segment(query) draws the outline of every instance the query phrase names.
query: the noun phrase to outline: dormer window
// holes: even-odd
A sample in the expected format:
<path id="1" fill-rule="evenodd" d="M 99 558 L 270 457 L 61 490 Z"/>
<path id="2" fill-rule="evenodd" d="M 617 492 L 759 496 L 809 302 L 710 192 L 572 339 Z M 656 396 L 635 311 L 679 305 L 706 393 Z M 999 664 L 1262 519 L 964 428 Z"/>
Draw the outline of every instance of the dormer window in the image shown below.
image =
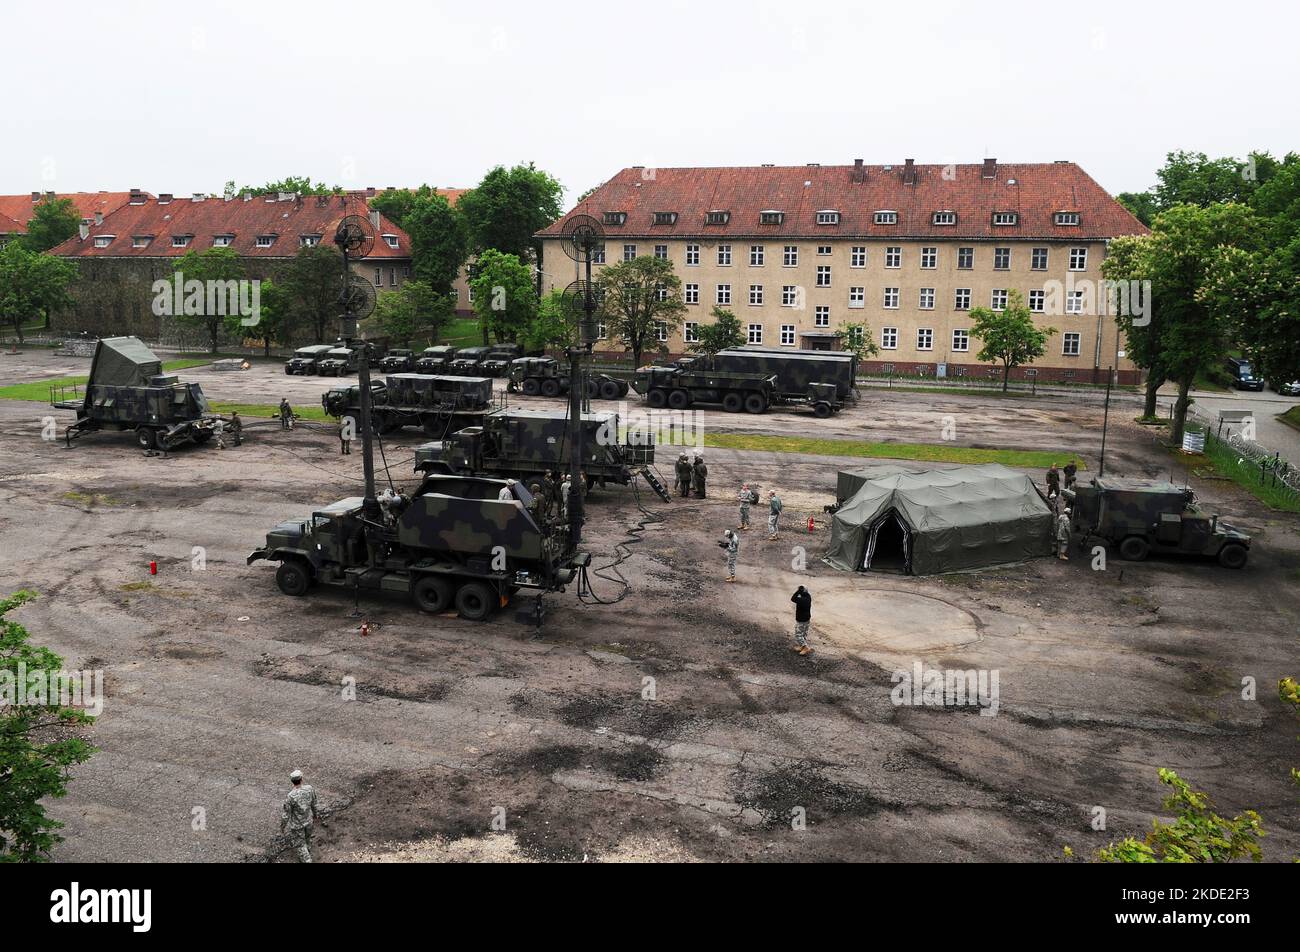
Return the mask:
<path id="1" fill-rule="evenodd" d="M 666 211 L 658 211 L 654 213 L 654 225 L 675 225 L 678 216 L 676 212 Z"/>
<path id="2" fill-rule="evenodd" d="M 132 237 L 132 247 L 138 249 L 147 248 L 153 239 L 153 235 L 138 235 Z"/>
<path id="3" fill-rule="evenodd" d="M 603 216 L 603 223 L 606 225 L 620 226 L 626 224 L 627 213 L 620 211 L 606 211 Z"/>
<path id="4" fill-rule="evenodd" d="M 109 247 L 116 236 L 110 235 L 101 235 L 94 238 L 94 246 L 97 248 L 105 248 Z"/>
<path id="5" fill-rule="evenodd" d="M 822 210 L 817 212 L 816 221 L 818 225 L 837 225 L 840 221 L 840 213 L 836 210 Z"/>
<path id="6" fill-rule="evenodd" d="M 893 225 L 897 224 L 898 218 L 898 212 L 890 210 L 880 210 L 875 212 L 874 217 L 874 223 L 878 225 Z"/>
<path id="7" fill-rule="evenodd" d="M 190 244 L 192 237 L 191 235 L 172 235 L 172 247 L 177 248 L 181 248 L 186 247 Z"/>
<path id="8" fill-rule="evenodd" d="M 1015 212 L 994 212 L 992 218 L 992 224 L 995 226 L 1015 226 L 1018 222 L 1018 214 Z"/>
<path id="9" fill-rule="evenodd" d="M 955 211 L 937 211 L 933 213 L 932 220 L 932 225 L 955 225 L 957 218 Z"/>
<path id="10" fill-rule="evenodd" d="M 384 234 L 382 237 L 385 242 L 390 248 L 397 249 L 399 246 L 399 239 L 397 235 L 391 234 Z M 315 237 L 319 239 L 319 235 Z"/>
<path id="11" fill-rule="evenodd" d="M 213 247 L 229 247 L 233 242 L 233 235 L 229 234 L 222 235 L 215 235 L 213 241 Z"/>
<path id="12" fill-rule="evenodd" d="M 1080 216 L 1078 212 L 1064 211 L 1055 212 L 1054 220 L 1056 225 L 1061 226 L 1078 226 L 1080 223 Z"/>
<path id="13" fill-rule="evenodd" d="M 765 210 L 760 212 L 760 224 L 767 225 L 779 225 L 783 223 L 784 213 L 776 210 Z"/>
<path id="14" fill-rule="evenodd" d="M 300 247 L 314 247 L 320 243 L 321 236 L 316 234 L 311 235 L 304 235 L 300 236 Z"/>
<path id="15" fill-rule="evenodd" d="M 276 235 L 259 235 L 256 239 L 256 248 L 271 248 L 276 239 Z"/>
<path id="16" fill-rule="evenodd" d="M 729 211 L 721 210 L 712 210 L 707 212 L 706 217 L 706 224 L 711 225 L 724 225 L 728 224 L 730 215 Z"/>

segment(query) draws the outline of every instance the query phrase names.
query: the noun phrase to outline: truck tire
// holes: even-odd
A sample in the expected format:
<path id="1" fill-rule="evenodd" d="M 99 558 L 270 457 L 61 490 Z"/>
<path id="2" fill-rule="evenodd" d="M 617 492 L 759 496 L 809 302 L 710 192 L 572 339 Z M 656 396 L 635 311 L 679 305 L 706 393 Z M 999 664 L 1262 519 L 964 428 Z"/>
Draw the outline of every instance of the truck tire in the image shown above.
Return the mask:
<path id="1" fill-rule="evenodd" d="M 1223 546 L 1218 553 L 1217 560 L 1221 566 L 1231 569 L 1241 569 L 1246 565 L 1248 558 L 1248 551 L 1246 547 L 1236 543 L 1228 543 Z"/>
<path id="2" fill-rule="evenodd" d="M 460 617 L 473 621 L 483 621 L 490 615 L 496 602 L 496 598 L 488 586 L 480 582 L 468 582 L 460 587 L 455 596 L 455 604 Z"/>
<path id="3" fill-rule="evenodd" d="M 615 400 L 626 395 L 627 391 L 626 384 L 613 380 L 606 380 L 601 383 L 600 388 L 600 398 L 607 400 Z"/>
<path id="4" fill-rule="evenodd" d="M 744 405 L 745 411 L 751 414 L 762 414 L 767 410 L 768 406 L 766 399 L 760 394 L 756 393 L 750 393 L 744 397 Z"/>
<path id="5" fill-rule="evenodd" d="M 1122 559 L 1129 561 L 1141 561 L 1147 558 L 1150 548 L 1148 542 L 1140 536 L 1128 536 L 1122 540 L 1119 546 L 1119 553 Z"/>
<path id="6" fill-rule="evenodd" d="M 306 594 L 311 585 L 311 575 L 309 570 L 302 560 L 295 558 L 283 560 L 276 573 L 276 582 L 278 587 L 283 594 L 295 597 L 300 597 Z"/>
<path id="7" fill-rule="evenodd" d="M 830 404 L 823 401 L 819 401 L 814 405 L 813 410 L 815 416 L 822 419 L 829 418 L 832 414 L 832 408 Z"/>
<path id="8" fill-rule="evenodd" d="M 676 410 L 683 410 L 690 406 L 691 401 L 691 397 L 689 392 L 683 389 L 675 389 L 669 393 L 667 402 L 669 407 Z"/>
<path id="9" fill-rule="evenodd" d="M 284 371 L 286 375 L 292 375 L 293 371 L 287 366 L 286 366 Z"/>
<path id="10" fill-rule="evenodd" d="M 536 378 L 526 378 L 522 384 L 522 393 L 529 396 L 537 396 L 541 389 L 540 384 Z"/>
<path id="11" fill-rule="evenodd" d="M 585 384 L 585 392 L 588 399 L 597 399 L 601 396 L 600 389 L 600 382 L 594 379 L 588 378 Z"/>
<path id="12" fill-rule="evenodd" d="M 740 412 L 744 406 L 744 401 L 741 394 L 734 392 L 729 392 L 724 395 L 722 402 L 723 409 L 727 412 L 734 413 Z"/>
<path id="13" fill-rule="evenodd" d="M 412 600 L 420 611 L 436 614 L 447 611 L 452 606 L 454 597 L 454 587 L 451 581 L 445 577 L 434 575 L 423 575 L 413 583 L 411 591 Z"/>
<path id="14" fill-rule="evenodd" d="M 655 408 L 661 408 L 665 406 L 668 398 L 665 390 L 657 387 L 650 390 L 647 396 L 647 402 L 650 407 Z"/>
<path id="15" fill-rule="evenodd" d="M 158 435 L 155 429 L 147 426 L 139 426 L 136 430 L 137 442 L 144 450 L 151 450 L 157 448 L 158 444 Z"/>
<path id="16" fill-rule="evenodd" d="M 543 396 L 550 397 L 555 397 L 559 395 L 560 389 L 560 385 L 558 380 L 554 378 L 548 378 L 541 383 L 541 392 Z"/>

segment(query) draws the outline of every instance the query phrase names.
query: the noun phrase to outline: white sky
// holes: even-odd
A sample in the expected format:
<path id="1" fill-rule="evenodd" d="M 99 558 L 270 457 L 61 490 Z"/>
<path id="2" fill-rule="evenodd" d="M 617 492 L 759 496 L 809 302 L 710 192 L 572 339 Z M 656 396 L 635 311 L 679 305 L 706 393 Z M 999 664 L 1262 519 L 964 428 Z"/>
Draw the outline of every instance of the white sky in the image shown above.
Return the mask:
<path id="1" fill-rule="evenodd" d="M 1167 151 L 1182 148 L 1218 156 L 1297 149 L 1300 5 L 1256 0 L 1236 7 L 1206 2 L 892 2 L 674 0 L 641 3 L 337 1 L 177 2 L 7 1 L 0 10 L 6 92 L 0 127 L 0 193 L 140 188 L 182 194 L 297 175 L 347 186 L 473 186 L 492 165 L 532 160 L 564 183 L 567 202 L 623 167 L 759 164 L 945 162 L 1075 160 L 1112 192 L 1146 188 Z"/>

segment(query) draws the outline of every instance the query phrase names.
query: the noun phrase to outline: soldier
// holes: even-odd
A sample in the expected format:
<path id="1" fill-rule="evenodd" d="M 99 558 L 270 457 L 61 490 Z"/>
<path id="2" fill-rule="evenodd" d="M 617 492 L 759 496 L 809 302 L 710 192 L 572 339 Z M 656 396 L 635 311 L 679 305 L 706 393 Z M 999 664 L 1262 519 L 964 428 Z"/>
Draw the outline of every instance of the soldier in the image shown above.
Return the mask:
<path id="1" fill-rule="evenodd" d="M 777 539 L 778 526 L 780 513 L 782 512 L 783 506 L 781 499 L 777 495 L 774 489 L 769 492 L 769 511 L 768 522 L 769 540 L 773 541 Z"/>
<path id="2" fill-rule="evenodd" d="M 236 448 L 242 444 L 242 421 L 237 411 L 232 411 L 230 423 L 233 444 Z"/>
<path id="3" fill-rule="evenodd" d="M 792 596 L 791 601 L 796 607 L 794 638 L 796 643 L 794 648 L 802 657 L 810 654 L 814 650 L 808 645 L 807 637 L 811 616 L 811 607 L 812 599 L 811 595 L 804 586 L 800 585 Z"/>
<path id="4" fill-rule="evenodd" d="M 225 421 L 219 418 L 214 422 L 214 432 L 217 448 L 225 450 L 224 431 Z"/>
<path id="5" fill-rule="evenodd" d="M 739 536 L 731 530 L 724 530 L 724 539 L 717 544 L 726 551 L 728 575 L 725 581 L 731 583 L 735 581 L 736 566 L 739 544 Z"/>
<path id="6" fill-rule="evenodd" d="M 346 417 L 340 422 L 339 431 L 339 435 L 341 447 L 341 455 L 351 455 L 352 432 L 351 419 Z"/>
<path id="7" fill-rule="evenodd" d="M 692 469 L 695 497 L 702 499 L 706 498 L 706 482 L 708 470 L 701 455 L 696 455 Z"/>
<path id="8" fill-rule="evenodd" d="M 552 470 L 549 469 L 545 471 L 542 483 L 543 504 L 542 508 L 544 515 L 548 518 L 556 506 L 559 488 Z"/>
<path id="9" fill-rule="evenodd" d="M 1060 474 L 1055 463 L 1052 463 L 1046 475 L 1047 495 L 1049 499 L 1057 497 L 1060 492 Z"/>
<path id="10" fill-rule="evenodd" d="M 290 429 L 292 426 L 293 413 L 290 405 L 286 398 L 282 398 L 279 407 L 279 418 L 282 429 Z"/>
<path id="11" fill-rule="evenodd" d="M 1077 464 L 1072 458 L 1065 466 L 1063 470 L 1064 476 L 1064 488 L 1068 490 L 1073 488 L 1077 481 Z"/>
<path id="12" fill-rule="evenodd" d="M 684 498 L 689 496 L 691 487 L 692 471 L 687 455 L 683 453 L 679 455 L 678 459 L 675 465 L 676 483 L 680 496 Z"/>
<path id="13" fill-rule="evenodd" d="M 563 478 L 559 488 L 559 512 L 562 519 L 568 520 L 568 503 L 571 490 L 571 477 L 567 473 Z"/>
<path id="14" fill-rule="evenodd" d="M 282 834 L 287 833 L 290 845 L 295 847 L 301 862 L 312 863 L 310 849 L 313 823 L 317 818 L 323 820 L 324 811 L 320 804 L 316 793 L 311 786 L 302 783 L 303 776 L 300 770 L 295 770 L 289 775 L 293 786 L 282 806 L 282 813 L 280 826 Z"/>
<path id="15" fill-rule="evenodd" d="M 1069 560 L 1068 551 L 1071 531 L 1070 520 L 1071 510 L 1066 507 L 1056 520 L 1056 548 L 1059 559 Z"/>
<path id="16" fill-rule="evenodd" d="M 516 480 L 512 479 L 508 479 L 506 484 L 500 490 L 498 496 L 498 501 L 515 501 L 515 496 L 513 490 Z"/>
<path id="17" fill-rule="evenodd" d="M 743 483 L 738 496 L 739 502 L 740 523 L 737 527 L 738 530 L 748 530 L 750 527 L 750 506 L 755 500 L 755 492 L 750 488 L 748 483 Z"/>

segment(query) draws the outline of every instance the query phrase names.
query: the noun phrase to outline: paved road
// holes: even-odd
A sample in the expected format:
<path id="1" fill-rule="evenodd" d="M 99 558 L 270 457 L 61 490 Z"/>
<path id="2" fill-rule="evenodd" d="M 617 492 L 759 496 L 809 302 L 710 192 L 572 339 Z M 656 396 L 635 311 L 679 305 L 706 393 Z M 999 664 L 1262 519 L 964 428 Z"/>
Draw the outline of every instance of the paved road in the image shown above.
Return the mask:
<path id="1" fill-rule="evenodd" d="M 1227 392 L 1192 391 L 1195 405 L 1211 416 L 1217 417 L 1220 410 L 1252 410 L 1255 416 L 1256 441 L 1300 465 L 1300 432 L 1275 418 L 1300 402 L 1300 398 L 1281 396 L 1269 389 L 1262 392 L 1231 391 Z M 1176 388 L 1161 387 L 1158 404 L 1166 415 L 1177 395 Z"/>

